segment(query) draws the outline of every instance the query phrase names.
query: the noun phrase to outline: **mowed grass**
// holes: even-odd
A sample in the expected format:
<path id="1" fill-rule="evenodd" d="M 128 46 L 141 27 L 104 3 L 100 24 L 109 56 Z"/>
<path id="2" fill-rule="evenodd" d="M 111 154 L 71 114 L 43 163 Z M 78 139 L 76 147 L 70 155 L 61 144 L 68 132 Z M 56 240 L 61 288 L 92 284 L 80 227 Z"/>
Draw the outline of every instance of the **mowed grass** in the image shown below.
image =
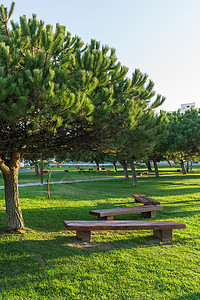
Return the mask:
<path id="1" fill-rule="evenodd" d="M 138 177 L 138 188 L 132 188 L 132 182 L 127 182 L 122 179 L 103 181 L 57 184 L 51 186 L 51 199 L 47 198 L 47 186 L 41 186 L 20 188 L 21 205 L 26 227 L 26 231 L 20 234 L 10 234 L 0 233 L 0 299 L 121 299 L 172 299 L 181 300 L 200 299 L 200 266 L 199 262 L 200 244 L 200 178 L 199 174 L 177 175 L 164 175 L 159 178 L 151 177 Z M 173 230 L 173 242 L 162 242 L 154 237 L 151 231 L 93 231 L 91 243 L 78 242 L 75 237 L 75 232 L 67 231 L 63 224 L 63 220 L 95 220 L 96 216 L 91 216 L 88 212 L 92 209 L 119 207 L 135 205 L 131 196 L 134 193 L 143 193 L 161 202 L 165 209 L 157 212 L 156 220 L 171 220 L 187 224 L 185 229 Z M 4 191 L 0 189 L 0 228 L 5 227 L 6 219 L 4 197 Z M 143 220 L 139 214 L 117 216 L 115 220 Z"/>
<path id="2" fill-rule="evenodd" d="M 51 182 L 58 181 L 64 181 L 77 180 L 95 178 L 123 177 L 124 175 L 123 171 L 121 166 L 117 166 L 118 171 L 119 172 L 115 173 L 112 165 L 105 165 L 105 170 L 97 171 L 95 165 L 83 165 L 77 164 L 77 165 L 71 164 L 73 165 L 64 166 L 61 168 L 58 166 L 51 167 L 51 170 L 45 169 L 46 173 L 43 173 L 43 180 L 45 184 L 49 177 Z M 30 166 L 29 169 L 25 168 L 21 168 L 19 172 L 19 184 L 28 183 L 40 183 L 40 175 L 36 177 L 34 169 L 30 171 Z M 171 168 L 168 166 L 159 165 L 159 170 L 161 174 L 172 174 L 177 173 L 177 169 L 181 170 L 179 165 L 175 165 Z M 143 173 L 148 171 L 145 165 L 137 168 L 137 172 Z M 194 164 L 193 167 L 194 172 L 200 172 L 200 166 Z M 4 184 L 2 173 L 0 171 L 0 185 Z M 79 173 L 79 169 L 76 168 L 78 167 L 87 171 Z M 154 175 L 154 169 L 152 166 L 152 172 L 148 172 L 149 175 Z M 90 169 L 93 169 L 94 172 L 86 172 Z M 129 167 L 129 173 L 131 177 L 131 171 Z M 110 174 L 105 173 L 109 169 Z M 65 168 L 69 172 L 64 172 Z"/>

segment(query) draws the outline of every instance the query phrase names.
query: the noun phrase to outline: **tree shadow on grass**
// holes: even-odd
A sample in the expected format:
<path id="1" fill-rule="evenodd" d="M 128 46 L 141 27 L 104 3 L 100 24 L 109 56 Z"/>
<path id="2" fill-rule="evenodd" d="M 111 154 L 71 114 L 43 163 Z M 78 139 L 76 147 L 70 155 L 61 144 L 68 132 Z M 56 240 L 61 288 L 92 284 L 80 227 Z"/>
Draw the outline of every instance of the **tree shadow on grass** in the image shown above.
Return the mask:
<path id="1" fill-rule="evenodd" d="M 200 298 L 200 292 L 196 293 L 191 293 L 187 295 L 178 297 L 176 298 L 171 299 L 173 300 L 199 300 Z"/>
<path id="2" fill-rule="evenodd" d="M 16 260 L 23 269 L 23 264 L 21 260 L 22 255 L 23 257 L 24 264 L 34 262 L 40 261 L 42 266 L 50 266 L 49 260 L 53 260 L 58 258 L 75 256 L 81 254 L 80 250 L 84 250 L 86 254 L 90 255 L 92 253 L 85 250 L 90 250 L 100 252 L 105 252 L 110 249 L 124 249 L 158 247 L 182 244 L 186 242 L 188 238 L 177 238 L 172 241 L 164 242 L 160 241 L 158 238 L 153 236 L 153 231 L 149 230 L 131 231 L 132 230 L 112 231 L 92 231 L 91 242 L 84 242 L 76 238 L 76 234 L 75 231 L 70 231 L 66 230 L 58 235 L 53 235 L 53 238 L 46 239 L 44 235 L 40 238 L 44 238 L 44 239 L 26 239 L 26 236 L 22 234 L 18 234 L 18 240 L 12 241 L 2 241 L 0 245 L 0 251 L 3 255 L 4 259 L 0 261 L 0 264 L 6 265 Z M 12 272 L 15 267 L 13 263 L 12 269 L 4 270 L 1 268 L 2 272 L 9 272 L 12 277 Z M 4 233 L 7 237 L 11 234 Z"/>
<path id="3" fill-rule="evenodd" d="M 124 233 L 119 236 L 120 240 L 112 239 L 108 242 L 108 237 L 105 235 L 105 241 L 102 241 L 103 232 L 100 234 L 101 242 L 96 241 L 99 235 L 95 233 L 92 237 L 92 243 L 86 243 L 76 240 L 74 233 L 66 232 L 66 236 L 59 236 L 55 235 L 54 238 L 46 240 L 25 240 L 22 235 L 21 240 L 15 241 L 7 241 L 0 243 L 0 252 L 3 255 L 0 264 L 1 274 L 0 272 L 1 292 L 6 293 L 6 294 L 20 292 L 20 290 L 24 291 L 26 284 L 32 290 L 36 289 L 39 295 L 43 295 L 52 297 L 54 291 L 50 288 L 46 288 L 48 284 L 54 284 L 54 280 L 60 279 L 59 280 L 64 282 L 67 276 L 72 284 L 74 280 L 74 269 L 78 268 L 78 263 L 80 260 L 83 274 L 77 276 L 87 276 L 88 264 L 96 265 L 96 255 L 105 253 L 106 257 L 107 257 L 109 253 L 115 257 L 115 253 L 112 252 L 117 250 L 117 257 L 119 254 L 119 250 L 125 250 L 135 248 L 140 248 L 142 252 L 142 247 L 161 247 L 163 246 L 157 239 L 152 236 L 147 234 L 143 235 L 129 235 L 127 239 L 127 233 Z M 101 274 L 101 266 L 99 266 L 97 261 L 97 273 Z M 63 290 L 64 294 L 67 290 Z M 171 242 L 168 245 L 175 243 Z"/>
<path id="4" fill-rule="evenodd" d="M 50 188 L 53 197 L 71 198 L 69 197 L 71 196 L 75 197 L 76 201 L 80 200 L 83 201 L 89 200 L 94 197 L 97 200 L 100 196 L 102 199 L 111 198 L 115 198 L 117 197 L 122 198 L 130 196 L 134 193 L 141 193 L 150 196 L 162 197 L 189 194 L 197 193 L 200 189 L 200 185 L 195 183 L 191 183 L 187 182 L 187 188 L 185 185 L 184 179 L 187 177 L 180 177 L 176 176 L 170 179 L 169 177 L 161 178 L 148 178 L 138 179 L 138 188 L 133 188 L 131 180 L 128 182 L 122 179 L 105 181 L 81 182 L 76 182 L 72 183 L 51 185 Z M 31 198 L 35 198 L 40 197 L 44 198 L 47 194 L 47 186 L 39 186 L 34 188 L 34 193 L 31 194 Z M 24 197 L 30 196 L 31 187 L 27 188 L 21 188 L 20 193 L 21 196 Z M 189 176 L 187 180 L 191 179 Z M 170 185 L 171 189 L 168 189 Z"/>
<path id="5" fill-rule="evenodd" d="M 59 207 L 31 209 L 23 209 L 23 216 L 26 227 L 39 231 L 52 232 L 60 231 L 64 229 L 64 225 L 63 224 L 64 220 L 97 220 L 97 217 L 89 214 L 89 210 L 117 207 L 119 203 L 114 203 L 110 204 L 105 204 L 97 205 L 96 207 L 92 206 L 76 207 Z M 120 215 L 114 216 L 114 220 L 144 220 L 148 221 L 159 220 L 165 220 L 182 219 L 183 224 L 185 218 L 193 217 L 200 214 L 199 205 L 192 205 L 192 210 L 186 210 L 190 208 L 188 205 L 184 210 L 179 209 L 179 206 L 168 205 L 161 210 L 156 213 L 156 218 L 146 219 L 142 218 L 141 214 L 137 213 L 124 215 Z M 6 215 L 5 211 L 0 211 L 0 228 L 5 227 L 6 221 Z"/>
<path id="6" fill-rule="evenodd" d="M 23 211 L 24 220 L 27 228 L 31 228 L 38 231 L 53 232 L 62 230 L 64 225 L 63 224 L 64 220 L 97 220 L 97 217 L 89 214 L 89 210 L 93 208 L 90 207 L 69 207 L 65 208 L 61 208 L 31 209 L 32 210 L 27 209 Z M 199 214 L 199 210 L 185 211 L 180 211 L 175 208 L 171 207 L 170 209 L 169 207 L 158 212 L 156 218 L 146 219 L 142 218 L 141 214 L 135 214 L 119 215 L 114 217 L 114 220 L 145 220 L 149 221 L 158 220 L 165 220 L 165 219 L 169 220 L 178 219 L 182 218 L 184 223 L 184 218 L 192 217 Z"/>

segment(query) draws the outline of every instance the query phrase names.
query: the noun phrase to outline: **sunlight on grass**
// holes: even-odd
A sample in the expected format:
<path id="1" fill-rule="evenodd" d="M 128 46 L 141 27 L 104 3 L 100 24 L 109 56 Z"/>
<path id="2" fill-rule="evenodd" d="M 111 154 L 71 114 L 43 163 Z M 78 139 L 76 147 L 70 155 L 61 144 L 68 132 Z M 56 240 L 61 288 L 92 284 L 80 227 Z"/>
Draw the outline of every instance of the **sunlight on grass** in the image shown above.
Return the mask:
<path id="1" fill-rule="evenodd" d="M 0 234 L 0 299 L 123 299 L 167 299 L 185 300 L 194 299 L 200 299 L 199 289 L 200 275 L 199 257 L 200 245 L 199 223 L 200 203 L 199 175 L 193 174 L 184 176 L 180 175 L 164 175 L 160 178 L 150 177 L 138 177 L 138 188 L 133 188 L 131 182 L 127 182 L 121 179 L 107 181 L 85 182 L 65 184 L 58 184 L 51 186 L 51 198 L 47 199 L 47 191 L 45 186 L 40 186 L 20 188 L 21 205 L 26 226 L 26 230 L 20 234 Z M 75 232 L 67 231 L 63 224 L 63 220 L 96 220 L 96 217 L 89 214 L 90 209 L 120 207 L 136 205 L 131 197 L 132 193 L 141 193 L 160 201 L 164 209 L 157 212 L 156 220 L 172 220 L 187 224 L 186 229 L 174 230 L 172 242 L 161 242 L 153 236 L 151 231 L 93 231 L 91 243 L 81 242 L 75 238 Z M 4 197 L 4 191 L 0 189 L 0 227 L 5 227 L 6 219 Z M 115 216 L 115 220 L 142 220 L 139 214 Z"/>

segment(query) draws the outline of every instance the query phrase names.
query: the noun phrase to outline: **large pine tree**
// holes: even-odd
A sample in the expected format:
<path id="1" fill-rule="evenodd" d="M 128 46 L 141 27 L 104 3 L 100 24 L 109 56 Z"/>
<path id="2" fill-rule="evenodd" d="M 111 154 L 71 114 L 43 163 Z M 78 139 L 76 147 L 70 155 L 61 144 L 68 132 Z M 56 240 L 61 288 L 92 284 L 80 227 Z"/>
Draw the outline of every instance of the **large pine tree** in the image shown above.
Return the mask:
<path id="1" fill-rule="evenodd" d="M 7 229 L 16 230 L 25 227 L 20 207 L 18 188 L 18 172 L 20 161 L 25 154 L 31 155 L 53 153 L 57 151 L 76 152 L 85 150 L 90 151 L 101 151 L 113 153 L 119 145 L 126 146 L 125 152 L 130 154 L 131 143 L 129 141 L 129 133 L 135 129 L 138 125 L 148 121 L 152 108 L 157 106 L 164 100 L 160 95 L 150 104 L 154 94 L 152 81 L 147 82 L 147 75 L 137 70 L 133 73 L 132 79 L 127 78 L 128 69 L 120 64 L 117 60 L 114 49 L 104 46 L 94 40 L 87 46 L 77 37 L 71 37 L 70 33 L 65 31 L 65 27 L 57 24 L 54 32 L 52 25 L 44 25 L 44 21 L 38 21 L 35 14 L 28 20 L 22 15 L 18 24 L 11 20 L 11 26 L 7 26 L 14 9 L 14 1 L 9 12 L 2 4 L 0 8 L 0 166 L 4 179 L 7 222 Z"/>
<path id="2" fill-rule="evenodd" d="M 16 230 L 25 227 L 20 207 L 18 188 L 18 172 L 20 161 L 25 153 L 41 153 L 59 146 L 63 137 L 72 144 L 80 128 L 85 129 L 84 122 L 90 123 L 93 106 L 88 96 L 97 83 L 90 72 L 79 72 L 75 70 L 74 63 L 76 53 L 83 50 L 83 42 L 77 37 L 71 37 L 70 33 L 66 32 L 65 27 L 57 24 L 55 33 L 51 25 L 44 26 L 44 21 L 38 21 L 35 15 L 27 21 L 25 16 L 20 17 L 20 23 L 11 22 L 11 27 L 8 23 L 14 9 L 14 1 L 9 12 L 2 4 L 0 8 L 0 166 L 4 179 L 7 222 L 7 229 Z M 78 86 L 72 88 L 76 80 Z"/>

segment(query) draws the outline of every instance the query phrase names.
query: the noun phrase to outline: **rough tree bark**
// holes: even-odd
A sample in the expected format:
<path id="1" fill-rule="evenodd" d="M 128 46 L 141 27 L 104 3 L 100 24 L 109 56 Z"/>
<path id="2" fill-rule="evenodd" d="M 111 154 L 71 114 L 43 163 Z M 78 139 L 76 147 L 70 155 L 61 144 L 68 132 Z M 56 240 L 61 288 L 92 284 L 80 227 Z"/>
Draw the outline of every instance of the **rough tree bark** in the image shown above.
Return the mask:
<path id="1" fill-rule="evenodd" d="M 160 177 L 159 176 L 158 168 L 156 160 L 153 160 L 155 171 L 155 172 L 156 177 Z"/>
<path id="2" fill-rule="evenodd" d="M 133 160 L 132 162 L 131 160 L 130 165 L 132 172 L 133 186 L 136 187 L 137 187 L 137 179 L 136 175 L 135 166 Z"/>
<path id="3" fill-rule="evenodd" d="M 125 160 L 121 160 L 123 161 L 119 161 L 123 168 L 124 172 L 125 180 L 130 180 L 129 177 L 127 168 L 127 164 Z"/>
<path id="4" fill-rule="evenodd" d="M 4 181 L 5 197 L 6 208 L 7 224 L 7 230 L 12 231 L 16 231 L 23 228 L 24 227 L 24 223 L 20 206 L 19 198 L 18 183 L 18 175 L 20 164 L 20 153 L 18 152 L 12 152 L 10 160 L 6 161 L 0 158 L 0 168 L 3 174 Z"/>

